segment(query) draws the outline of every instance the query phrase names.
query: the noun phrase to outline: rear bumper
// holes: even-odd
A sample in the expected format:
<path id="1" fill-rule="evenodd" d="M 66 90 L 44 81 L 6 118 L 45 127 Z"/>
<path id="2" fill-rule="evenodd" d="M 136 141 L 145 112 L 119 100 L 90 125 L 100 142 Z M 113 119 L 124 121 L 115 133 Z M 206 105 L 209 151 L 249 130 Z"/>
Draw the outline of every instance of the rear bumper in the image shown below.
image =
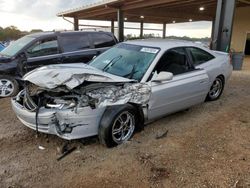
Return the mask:
<path id="1" fill-rule="evenodd" d="M 226 78 L 225 77 L 226 81 L 230 78 L 230 77 L 232 74 L 233 70 L 233 66 L 230 64 L 227 72 L 225 76 Z"/>
<path id="2" fill-rule="evenodd" d="M 39 111 L 37 120 L 38 124 L 38 131 L 44 133 L 56 135 L 64 139 L 69 140 L 82 138 L 97 135 L 98 131 L 99 123 L 104 112 L 105 108 L 92 109 L 89 107 L 78 108 L 76 111 L 72 109 L 59 110 L 57 109 L 48 109 L 43 107 L 39 109 Z M 24 125 L 36 131 L 36 113 L 29 111 L 16 101 L 14 97 L 11 100 L 12 107 L 18 118 Z"/>

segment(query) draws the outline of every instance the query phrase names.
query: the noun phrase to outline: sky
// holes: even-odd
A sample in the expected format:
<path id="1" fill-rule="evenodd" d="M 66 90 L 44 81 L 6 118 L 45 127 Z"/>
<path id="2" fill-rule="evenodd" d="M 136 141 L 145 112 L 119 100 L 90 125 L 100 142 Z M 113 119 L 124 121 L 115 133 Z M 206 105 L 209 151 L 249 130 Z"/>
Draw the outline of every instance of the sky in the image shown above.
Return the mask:
<path id="1" fill-rule="evenodd" d="M 92 3 L 100 1 L 101 0 L 72 0 L 68 1 L 64 0 L 0 0 L 0 27 L 6 27 L 12 25 L 17 26 L 21 30 L 29 31 L 33 29 L 41 29 L 45 31 L 56 30 L 72 30 L 73 28 L 72 24 L 69 23 L 61 18 L 56 16 L 57 13 L 62 11 Z M 169 36 L 173 35 L 176 36 L 203 37 L 210 37 L 211 33 L 211 22 L 202 21 L 202 22 L 183 23 L 175 24 L 168 24 L 166 28 L 166 35 Z M 104 25 L 109 25 L 109 22 L 93 21 L 80 21 L 80 23 L 85 24 L 90 24 L 95 25 L 99 24 Z M 144 28 L 150 28 L 161 29 L 163 25 L 155 24 L 145 24 Z M 125 34 L 132 34 L 139 35 L 139 30 L 125 30 Z M 147 34 L 152 33 L 158 34 L 161 36 L 162 32 L 146 30 L 143 32 Z M 131 23 L 125 23 L 125 26 L 134 27 L 139 27 L 139 24 Z"/>

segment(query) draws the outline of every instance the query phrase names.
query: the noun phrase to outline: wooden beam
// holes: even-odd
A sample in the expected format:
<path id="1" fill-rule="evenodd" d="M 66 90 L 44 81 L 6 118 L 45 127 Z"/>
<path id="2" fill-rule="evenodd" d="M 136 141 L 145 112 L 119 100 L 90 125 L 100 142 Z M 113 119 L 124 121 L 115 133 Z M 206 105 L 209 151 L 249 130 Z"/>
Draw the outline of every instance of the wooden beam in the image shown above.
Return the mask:
<path id="1" fill-rule="evenodd" d="M 147 16 L 148 17 L 163 19 L 167 17 L 170 18 L 176 19 L 180 18 L 181 19 L 186 18 L 188 20 L 190 18 L 202 20 L 212 20 L 212 17 L 204 14 L 192 13 L 183 11 L 183 12 L 165 11 L 160 9 L 152 11 L 145 11 L 141 9 L 139 12 L 139 10 L 133 11 L 128 11 L 127 14 L 130 15 L 138 16 L 143 15 L 145 18 L 145 20 Z"/>
<path id="2" fill-rule="evenodd" d="M 93 11 L 82 12 L 78 14 L 77 14 L 79 18 L 80 18 L 84 19 L 93 17 L 93 18 L 99 15 L 104 15 L 113 13 L 115 15 L 117 11 L 117 9 L 113 9 L 105 8 L 106 9 L 102 9 Z"/>
<path id="3" fill-rule="evenodd" d="M 207 6 L 212 5 L 216 7 L 216 2 L 218 1 L 214 0 L 199 0 L 201 1 L 193 0 L 188 0 L 182 1 L 184 0 L 180 1 L 182 2 L 178 1 L 170 3 L 167 3 L 160 6 L 155 6 L 152 8 L 171 8 L 169 9 L 173 8 L 182 9 L 182 7 L 191 7 L 193 8 L 199 6 Z"/>
<path id="4" fill-rule="evenodd" d="M 246 0 L 238 0 L 239 2 L 244 3 L 250 5 L 250 1 Z"/>
<path id="5" fill-rule="evenodd" d="M 128 4 L 129 5 L 124 4 L 126 5 L 123 5 L 122 10 L 129 10 L 134 9 L 147 7 L 154 6 L 162 4 L 177 1 L 175 0 L 144 0 L 140 1 L 136 1 L 138 2 L 131 5 Z"/>
<path id="6" fill-rule="evenodd" d="M 96 20 L 117 20 L 117 12 L 116 5 L 122 6 L 121 9 L 126 17 L 131 18 L 127 21 L 134 22 L 141 21 L 135 17 L 140 17 L 141 14 L 145 16 L 144 22 L 153 23 L 154 20 L 156 23 L 160 23 L 167 22 L 174 20 L 180 22 L 188 21 L 189 18 L 191 18 L 195 21 L 202 20 L 212 20 L 215 15 L 215 10 L 214 3 L 217 0 L 199 0 L 201 1 L 195 0 L 120 0 L 106 6 L 104 5 L 96 7 L 92 7 L 88 9 L 71 13 L 71 16 L 79 18 L 77 19 Z M 204 5 L 212 7 L 203 12 L 199 12 L 199 10 L 194 10 L 201 4 L 205 4 Z"/>

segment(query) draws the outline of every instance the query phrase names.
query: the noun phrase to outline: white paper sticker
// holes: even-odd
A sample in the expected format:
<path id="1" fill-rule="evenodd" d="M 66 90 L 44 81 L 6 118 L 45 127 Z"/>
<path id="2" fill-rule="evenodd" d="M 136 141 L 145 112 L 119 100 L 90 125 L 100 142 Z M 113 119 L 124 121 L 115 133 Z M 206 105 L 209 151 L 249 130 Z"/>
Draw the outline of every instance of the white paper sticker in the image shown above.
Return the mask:
<path id="1" fill-rule="evenodd" d="M 152 48 L 148 48 L 144 47 L 139 51 L 143 52 L 156 54 L 157 52 L 158 54 L 159 49 Z"/>

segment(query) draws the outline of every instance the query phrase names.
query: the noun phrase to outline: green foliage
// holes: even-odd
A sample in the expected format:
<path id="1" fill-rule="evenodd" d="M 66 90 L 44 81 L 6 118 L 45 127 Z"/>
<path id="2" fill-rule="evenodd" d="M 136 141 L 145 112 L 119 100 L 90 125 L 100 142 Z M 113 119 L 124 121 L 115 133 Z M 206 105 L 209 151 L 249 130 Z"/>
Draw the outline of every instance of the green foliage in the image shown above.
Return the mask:
<path id="1" fill-rule="evenodd" d="M 29 32 L 32 33 L 36 33 L 43 32 L 43 30 L 39 29 L 33 29 Z"/>
<path id="2" fill-rule="evenodd" d="M 0 27 L 0 41 L 9 40 L 15 40 L 21 37 L 22 32 L 16 27 L 14 26 L 10 26 L 5 28 Z"/>
<path id="3" fill-rule="evenodd" d="M 181 40 L 192 41 L 196 42 L 194 41 L 206 42 L 204 43 L 209 42 L 211 41 L 211 38 L 207 37 L 203 38 L 191 38 L 186 36 L 180 37 L 173 36 L 169 36 L 165 38 L 170 39 L 176 39 Z"/>
<path id="4" fill-rule="evenodd" d="M 155 33 L 151 33 L 149 34 L 145 34 L 143 35 L 143 39 L 154 38 L 160 38 L 160 36 L 158 35 L 153 34 Z M 126 36 L 125 35 L 125 39 L 127 40 L 131 40 L 142 39 L 140 37 L 135 35 L 129 34 Z"/>
<path id="5" fill-rule="evenodd" d="M 0 27 L 0 41 L 16 40 L 21 37 L 23 37 L 23 36 L 31 33 L 42 32 L 44 32 L 40 29 L 34 29 L 29 32 L 24 31 L 20 31 L 17 27 L 14 26 L 10 26 L 5 28 Z"/>
<path id="6" fill-rule="evenodd" d="M 198 41 L 202 42 L 207 43 L 211 41 L 211 38 L 208 37 L 204 38 L 192 38 L 185 36 L 181 37 L 173 36 L 169 36 L 165 38 L 168 39 L 175 39 L 179 40 L 194 41 Z M 143 35 L 143 39 L 152 38 L 162 38 L 158 35 L 156 35 L 153 33 L 149 34 L 145 34 Z M 141 38 L 135 35 L 129 34 L 125 37 L 127 41 L 128 40 L 132 40 L 139 39 Z"/>

